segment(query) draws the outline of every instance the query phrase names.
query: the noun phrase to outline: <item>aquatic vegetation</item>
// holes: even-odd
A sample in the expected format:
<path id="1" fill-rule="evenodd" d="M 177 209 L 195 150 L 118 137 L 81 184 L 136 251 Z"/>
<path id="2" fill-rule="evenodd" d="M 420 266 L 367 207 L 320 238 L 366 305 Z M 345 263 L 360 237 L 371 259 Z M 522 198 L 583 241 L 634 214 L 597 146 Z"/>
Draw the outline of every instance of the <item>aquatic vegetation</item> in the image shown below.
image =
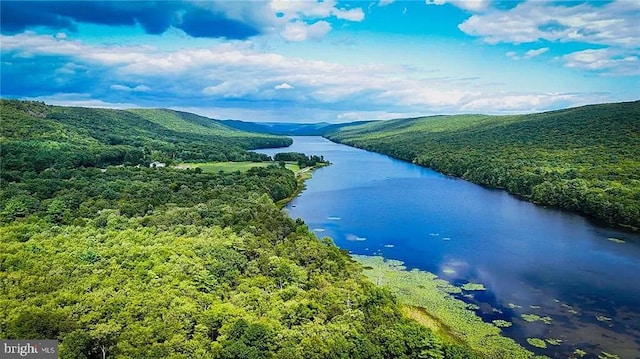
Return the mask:
<path id="1" fill-rule="evenodd" d="M 563 341 L 564 340 L 558 339 L 547 338 L 546 341 L 548 344 L 553 345 L 560 345 Z"/>
<path id="2" fill-rule="evenodd" d="M 574 353 L 573 351 L 573 356 L 579 358 L 581 358 L 587 355 L 587 352 L 583 350 L 579 349 L 575 349 Z"/>
<path id="3" fill-rule="evenodd" d="M 373 268 L 364 270 L 365 275 L 372 281 L 393 291 L 403 304 L 413 307 L 422 308 L 431 320 L 441 323 L 443 335 L 448 335 L 460 342 L 467 343 L 473 349 L 481 353 L 488 358 L 511 358 L 516 359 L 533 358 L 534 355 L 511 339 L 500 335 L 501 329 L 491 323 L 486 323 L 473 312 L 467 308 L 467 304 L 460 300 L 453 298 L 450 294 L 452 290 L 457 289 L 458 293 L 462 290 L 431 273 L 417 270 L 405 271 L 401 261 L 386 261 L 381 257 L 354 255 L 352 257 L 364 266 Z"/>
<path id="4" fill-rule="evenodd" d="M 533 314 L 522 314 L 521 316 L 524 321 L 530 322 L 541 321 L 546 324 L 551 324 L 552 318 L 548 316 L 543 317 Z"/>
<path id="5" fill-rule="evenodd" d="M 596 319 L 601 322 L 605 322 L 612 321 L 612 318 L 601 315 L 597 315 L 599 316 L 596 316 Z"/>
<path id="6" fill-rule="evenodd" d="M 562 303 L 561 306 L 566 309 L 569 314 L 577 314 L 580 312 L 573 307 L 565 303 Z"/>
<path id="7" fill-rule="evenodd" d="M 467 283 L 461 286 L 462 289 L 468 291 L 481 291 L 486 290 L 486 288 L 483 284 L 477 283 L 473 283 L 469 282 L 471 283 Z"/>
<path id="8" fill-rule="evenodd" d="M 598 357 L 600 359 L 619 359 L 619 356 L 615 354 L 613 354 L 606 352 L 603 351 Z"/>
<path id="9" fill-rule="evenodd" d="M 547 347 L 547 345 L 545 341 L 541 339 L 537 338 L 527 338 L 527 342 L 531 345 L 538 348 L 546 349 Z"/>
<path id="10" fill-rule="evenodd" d="M 609 237 L 608 240 L 616 243 L 626 243 L 626 241 L 625 240 L 613 237 Z"/>
<path id="11" fill-rule="evenodd" d="M 496 326 L 500 328 L 504 328 L 511 327 L 512 325 L 512 323 L 508 321 L 502 320 L 493 320 L 492 323 Z"/>
<path id="12" fill-rule="evenodd" d="M 515 309 L 522 308 L 522 306 L 511 303 L 508 303 L 507 306 L 512 309 Z"/>

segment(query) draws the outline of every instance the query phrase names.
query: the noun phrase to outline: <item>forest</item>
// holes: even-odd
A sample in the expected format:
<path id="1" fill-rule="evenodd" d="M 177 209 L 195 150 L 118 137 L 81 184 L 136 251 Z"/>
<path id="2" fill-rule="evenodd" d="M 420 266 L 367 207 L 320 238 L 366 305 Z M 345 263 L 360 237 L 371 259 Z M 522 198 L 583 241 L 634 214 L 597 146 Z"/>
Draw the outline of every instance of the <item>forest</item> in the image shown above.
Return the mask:
<path id="1" fill-rule="evenodd" d="M 515 195 L 538 204 L 574 211 L 613 225 L 619 225 L 636 230 L 640 227 L 640 101 L 632 102 L 593 105 L 535 114 L 502 116 L 472 115 L 437 116 L 394 120 L 344 127 L 325 136 L 333 141 L 385 154 L 431 168 L 446 174 L 495 188 L 502 188 Z"/>
<path id="2" fill-rule="evenodd" d="M 0 206 L 0 339 L 58 339 L 61 358 L 418 358 L 456 359 L 484 357 L 463 343 L 448 340 L 403 315 L 396 296 L 366 280 L 362 267 L 326 238 L 317 239 L 302 220 L 289 218 L 274 202 L 293 194 L 298 186 L 293 172 L 277 165 L 227 173 L 165 167 L 149 168 L 150 161 L 208 161 L 214 158 L 241 160 L 265 160 L 245 149 L 289 144 L 290 139 L 232 131 L 184 113 L 163 110 L 129 111 L 57 107 L 34 102 L 2 101 L 2 160 Z M 195 126 L 211 128 L 202 132 Z"/>

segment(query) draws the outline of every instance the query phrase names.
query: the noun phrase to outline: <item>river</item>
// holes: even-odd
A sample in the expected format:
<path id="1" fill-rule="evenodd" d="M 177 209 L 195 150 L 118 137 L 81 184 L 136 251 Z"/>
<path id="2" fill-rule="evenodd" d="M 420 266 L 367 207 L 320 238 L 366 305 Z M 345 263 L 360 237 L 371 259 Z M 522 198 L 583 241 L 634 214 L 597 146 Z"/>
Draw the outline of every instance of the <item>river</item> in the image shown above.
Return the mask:
<path id="1" fill-rule="evenodd" d="M 576 347 L 590 353 L 585 358 L 595 358 L 604 351 L 625 358 L 640 358 L 640 235 L 603 226 L 577 215 L 528 203 L 499 190 L 490 189 L 383 155 L 333 143 L 321 137 L 293 137 L 294 143 L 286 149 L 259 150 L 267 154 L 293 151 L 324 156 L 332 165 L 318 169 L 306 183 L 306 189 L 286 207 L 292 218 L 301 217 L 319 237 L 330 236 L 339 247 L 356 254 L 375 255 L 403 261 L 407 267 L 429 271 L 455 284 L 470 282 L 481 283 L 488 289 L 464 300 L 479 306 L 477 313 L 486 321 L 503 319 L 514 323 L 502 332 L 534 352 L 556 358 L 569 358 Z M 549 345 L 547 349 L 534 348 L 525 341 L 529 337 L 562 339 L 561 345 Z M 548 323 L 523 321 L 521 314 L 532 314 L 553 319 Z"/>

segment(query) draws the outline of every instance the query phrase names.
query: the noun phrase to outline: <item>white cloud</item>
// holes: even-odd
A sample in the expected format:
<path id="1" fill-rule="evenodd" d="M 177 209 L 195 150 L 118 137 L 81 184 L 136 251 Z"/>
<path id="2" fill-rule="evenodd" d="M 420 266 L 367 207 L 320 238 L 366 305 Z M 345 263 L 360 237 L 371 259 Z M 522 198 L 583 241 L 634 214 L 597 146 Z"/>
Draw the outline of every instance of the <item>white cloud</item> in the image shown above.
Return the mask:
<path id="1" fill-rule="evenodd" d="M 147 92 L 152 91 L 150 87 L 144 85 L 140 85 L 133 87 L 126 86 L 126 85 L 115 84 L 110 86 L 110 89 L 118 91 L 131 92 Z"/>
<path id="2" fill-rule="evenodd" d="M 521 57 L 516 54 L 518 53 L 514 51 L 510 51 L 505 54 L 505 55 L 510 58 L 515 60 L 519 60 Z"/>
<path id="3" fill-rule="evenodd" d="M 543 47 L 545 48 L 534 49 L 524 52 L 526 53 L 522 56 L 518 55 L 516 51 L 510 51 L 505 54 L 508 57 L 514 60 L 529 59 L 536 57 L 545 53 L 550 50 L 549 49 L 548 47 Z"/>
<path id="4" fill-rule="evenodd" d="M 280 84 L 275 86 L 274 89 L 279 90 L 285 89 L 284 90 L 290 89 L 294 89 L 295 88 L 291 85 L 285 82 L 284 82 Z"/>
<path id="5" fill-rule="evenodd" d="M 333 14 L 336 18 L 350 21 L 355 22 L 360 22 L 365 19 L 364 18 L 364 13 L 362 9 L 360 8 L 356 8 L 352 9 L 334 9 Z"/>
<path id="6" fill-rule="evenodd" d="M 533 58 L 543 54 L 549 50 L 548 46 L 543 48 L 541 48 L 534 50 L 530 50 L 525 53 L 524 58 L 527 59 Z"/>
<path id="7" fill-rule="evenodd" d="M 395 2 L 395 0 L 379 0 L 378 5 L 378 6 L 382 7 L 387 6 Z"/>
<path id="8" fill-rule="evenodd" d="M 319 40 L 323 38 L 331 29 L 331 25 L 325 21 L 319 21 L 312 24 L 308 24 L 302 21 L 296 21 L 287 24 L 281 34 L 283 38 L 289 41 L 304 41 L 308 39 Z"/>
<path id="9" fill-rule="evenodd" d="M 244 1 L 211 0 L 193 3 L 210 10 L 224 13 L 227 17 L 250 25 L 261 30 L 267 34 L 279 34 L 289 41 L 302 41 L 307 39 L 316 40 L 326 35 L 331 29 L 326 20 L 332 17 L 346 21 L 360 22 L 366 17 L 361 7 L 347 9 L 338 7 L 337 1 L 333 0 L 320 1 L 316 0 L 296 0 Z"/>
<path id="10" fill-rule="evenodd" d="M 589 49 L 581 51 L 575 52 L 563 56 L 562 58 L 565 62 L 565 67 L 593 71 L 605 71 L 613 75 L 640 75 L 640 57 L 636 54 L 631 54 L 610 49 Z"/>
<path id="11" fill-rule="evenodd" d="M 450 4 L 462 9 L 474 12 L 478 12 L 486 10 L 491 5 L 491 0 L 425 0 L 426 5 L 439 5 Z"/>
<path id="12" fill-rule="evenodd" d="M 519 4 L 514 8 L 506 10 L 493 9 L 483 14 L 475 14 L 458 26 L 460 29 L 469 35 L 482 37 L 484 41 L 491 44 L 504 43 L 512 43 L 516 44 L 534 42 L 541 40 L 565 42 L 581 42 L 629 48 L 634 48 L 640 46 L 640 34 L 637 23 L 640 11 L 640 2 L 620 0 L 597 7 L 587 4 L 578 4 L 570 3 L 559 5 L 552 2 L 530 0 Z"/>
<path id="13" fill-rule="evenodd" d="M 529 0 L 507 10 L 493 9 L 482 14 L 475 14 L 458 26 L 464 32 L 470 35 L 480 37 L 489 44 L 508 43 L 518 44 L 544 41 L 564 43 L 583 43 L 607 47 L 596 53 L 598 57 L 590 60 L 588 56 L 595 56 L 592 50 L 562 56 L 566 67 L 588 70 L 599 70 L 608 75 L 624 75 L 638 72 L 630 68 L 637 65 L 637 55 L 640 51 L 640 28 L 637 23 L 640 18 L 640 1 L 617 0 L 601 5 L 550 2 Z M 531 50 L 520 57 L 512 53 L 506 55 L 513 59 L 529 59 L 548 51 L 547 47 L 536 50 Z M 606 55 L 612 56 L 608 58 L 602 58 Z"/>
<path id="14" fill-rule="evenodd" d="M 229 80 L 231 81 L 225 81 L 218 85 L 205 87 L 202 91 L 203 94 L 222 98 L 241 98 L 258 93 L 261 85 L 259 81 L 255 80 L 239 80 L 235 81 Z"/>

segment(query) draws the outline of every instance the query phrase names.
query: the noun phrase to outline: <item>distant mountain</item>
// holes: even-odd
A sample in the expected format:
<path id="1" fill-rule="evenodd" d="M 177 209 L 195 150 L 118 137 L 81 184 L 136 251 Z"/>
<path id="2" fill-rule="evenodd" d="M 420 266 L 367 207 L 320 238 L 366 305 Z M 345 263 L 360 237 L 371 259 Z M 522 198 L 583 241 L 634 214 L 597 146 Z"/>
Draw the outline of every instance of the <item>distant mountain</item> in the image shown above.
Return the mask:
<path id="1" fill-rule="evenodd" d="M 375 121 L 360 121 L 342 124 L 331 124 L 326 122 L 314 123 L 310 124 L 306 123 L 291 123 L 269 122 L 260 123 L 235 120 L 223 120 L 219 122 L 233 128 L 245 131 L 255 132 L 278 135 L 301 136 L 321 136 L 329 132 L 335 131 L 343 127 L 373 122 Z"/>
<path id="2" fill-rule="evenodd" d="M 392 120 L 361 125 L 345 126 L 326 135 L 330 140 L 386 154 L 432 168 L 441 172 L 493 187 L 502 188 L 533 202 L 579 212 L 610 223 L 640 228 L 640 101 L 593 105 L 534 114 L 505 116 L 472 115 L 438 116 Z"/>

